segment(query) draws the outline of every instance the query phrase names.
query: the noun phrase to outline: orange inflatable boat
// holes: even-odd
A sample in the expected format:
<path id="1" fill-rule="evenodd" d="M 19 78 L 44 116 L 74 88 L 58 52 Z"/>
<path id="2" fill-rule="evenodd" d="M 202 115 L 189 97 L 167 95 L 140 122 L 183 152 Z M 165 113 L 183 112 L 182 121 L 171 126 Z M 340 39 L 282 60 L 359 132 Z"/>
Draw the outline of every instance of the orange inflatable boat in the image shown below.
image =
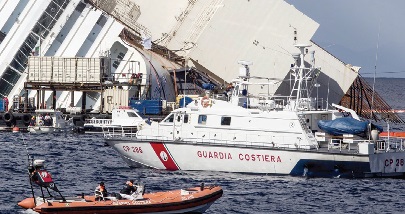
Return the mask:
<path id="1" fill-rule="evenodd" d="M 44 199 L 40 197 L 35 198 L 27 198 L 18 203 L 19 206 L 28 209 L 32 209 L 37 212 L 43 214 L 53 213 L 64 214 L 83 214 L 92 213 L 103 214 L 112 213 L 116 214 L 131 213 L 204 213 L 216 200 L 222 196 L 223 190 L 217 186 L 208 186 L 206 187 L 199 187 L 152 193 L 145 193 L 142 197 L 132 200 L 123 199 L 119 200 L 114 197 L 106 197 L 100 200 L 96 200 L 94 196 L 73 197 L 69 198 L 49 198 Z"/>
<path id="2" fill-rule="evenodd" d="M 34 160 L 29 157 L 29 162 L 28 171 L 31 187 L 32 197 L 25 199 L 18 203 L 19 206 L 26 209 L 31 209 L 42 214 L 86 214 L 90 213 L 105 214 L 112 213 L 116 214 L 133 213 L 155 213 L 159 214 L 168 213 L 203 213 L 218 199 L 222 196 L 223 192 L 222 188 L 218 186 L 205 186 L 203 182 L 201 186 L 161 192 L 145 193 L 145 186 L 140 184 L 135 185 L 136 189 L 131 195 L 121 194 L 111 194 L 110 196 L 101 194 L 99 189 L 96 189 L 94 195 L 87 196 L 83 195 L 79 197 L 64 197 L 58 189 L 51 176 L 44 167 L 44 160 Z M 35 196 L 34 186 L 39 186 L 41 192 L 40 196 Z M 57 192 L 59 196 L 53 196 L 49 190 Z M 100 183 L 101 187 L 105 185 Z"/>

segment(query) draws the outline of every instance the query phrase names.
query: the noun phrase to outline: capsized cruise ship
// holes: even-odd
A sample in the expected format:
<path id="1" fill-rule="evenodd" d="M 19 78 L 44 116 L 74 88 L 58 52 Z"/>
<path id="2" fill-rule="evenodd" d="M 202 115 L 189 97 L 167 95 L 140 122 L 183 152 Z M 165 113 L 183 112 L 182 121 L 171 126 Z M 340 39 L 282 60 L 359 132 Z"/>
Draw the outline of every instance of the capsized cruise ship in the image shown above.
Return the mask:
<path id="1" fill-rule="evenodd" d="M 313 80 L 318 83 L 311 93 L 317 93 L 317 100 L 323 100 L 322 107 L 328 106 L 332 103 L 338 103 L 344 98 L 351 97 L 347 103 L 359 105 L 364 102 L 346 92 L 353 91 L 353 84 L 358 78 L 360 68 L 341 61 L 320 47 L 311 40 L 319 24 L 283 0 L 234 1 L 230 0 L 174 0 L 170 1 L 152 0 L 117 0 L 113 1 L 101 0 L 2 0 L 0 4 L 0 17 L 7 17 L 0 20 L 0 97 L 11 100 L 14 95 L 21 95 L 25 93 L 24 84 L 27 80 L 29 56 L 78 57 L 94 58 L 105 57 L 111 58 L 111 75 L 123 77 L 129 71 L 142 75 L 143 86 L 137 93 L 141 94 L 140 99 L 162 99 L 170 102 L 175 100 L 180 86 L 170 74 L 189 66 L 209 77 L 218 85 L 224 85 L 232 81 L 238 66 L 236 62 L 243 60 L 252 62 L 251 68 L 259 76 L 285 80 L 268 90 L 274 94 L 285 94 L 290 92 L 292 75 L 290 68 L 294 61 L 291 56 L 296 53 L 295 44 L 311 44 L 307 51 L 315 53 L 319 72 Z M 84 99 L 81 92 L 57 92 L 57 108 L 80 105 L 85 98 L 86 108 L 100 108 L 102 98 L 98 92 L 87 93 Z M 46 106 L 51 106 L 52 92 L 48 91 L 42 96 Z M 39 97 L 36 90 L 31 90 L 28 97 Z M 151 41 L 151 47 L 146 44 Z"/>

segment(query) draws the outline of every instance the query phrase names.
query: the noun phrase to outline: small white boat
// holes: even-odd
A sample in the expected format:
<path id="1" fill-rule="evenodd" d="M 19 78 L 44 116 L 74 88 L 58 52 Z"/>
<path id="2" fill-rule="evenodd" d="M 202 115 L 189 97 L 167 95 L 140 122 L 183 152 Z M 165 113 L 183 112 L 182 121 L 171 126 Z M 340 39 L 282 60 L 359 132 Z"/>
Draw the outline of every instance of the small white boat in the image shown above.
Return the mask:
<path id="1" fill-rule="evenodd" d="M 35 111 L 35 115 L 31 120 L 30 124 L 28 127 L 28 131 L 31 133 L 46 133 L 65 132 L 72 131 L 74 128 L 74 124 L 72 118 L 68 120 L 65 119 L 60 111 L 55 110 L 51 109 L 39 109 Z"/>
<path id="2" fill-rule="evenodd" d="M 84 125 L 84 129 L 85 133 L 101 133 L 105 130 L 111 130 L 118 129 L 123 130 L 128 133 L 136 133 L 140 126 L 142 126 L 146 121 L 138 114 L 136 110 L 126 106 L 120 106 L 119 108 L 113 109 L 112 114 L 112 119 L 98 119 L 96 118 L 86 119 Z"/>

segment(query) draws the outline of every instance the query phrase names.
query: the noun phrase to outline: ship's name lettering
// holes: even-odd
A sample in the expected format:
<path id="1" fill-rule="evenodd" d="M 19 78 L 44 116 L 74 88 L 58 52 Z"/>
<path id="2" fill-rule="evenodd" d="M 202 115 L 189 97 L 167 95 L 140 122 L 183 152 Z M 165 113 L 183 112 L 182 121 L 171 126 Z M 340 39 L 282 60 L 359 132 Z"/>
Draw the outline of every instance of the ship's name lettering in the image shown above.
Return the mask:
<path id="1" fill-rule="evenodd" d="M 143 152 L 141 147 L 137 147 L 131 146 L 132 147 L 128 146 L 123 146 L 123 150 L 126 152 L 140 153 L 144 153 Z"/>
<path id="2" fill-rule="evenodd" d="M 282 162 L 281 157 L 279 156 L 270 155 L 266 154 L 247 154 L 239 153 L 238 157 L 240 161 L 244 161 L 263 162 Z M 209 151 L 197 151 L 197 155 L 199 158 L 216 159 L 233 159 L 231 153 L 223 152 L 219 152 L 213 151 L 215 152 Z"/>
<path id="3" fill-rule="evenodd" d="M 198 157 L 203 158 L 220 159 L 232 159 L 232 157 L 230 153 L 220 152 L 203 151 L 197 151 L 197 153 Z"/>
<path id="4" fill-rule="evenodd" d="M 394 165 L 397 166 L 404 166 L 405 162 L 404 163 L 404 159 L 386 159 L 384 163 L 386 167 Z"/>
<path id="5" fill-rule="evenodd" d="M 250 161 L 267 162 L 282 162 L 280 156 L 267 155 L 259 154 L 239 154 L 239 159 L 242 161 Z"/>

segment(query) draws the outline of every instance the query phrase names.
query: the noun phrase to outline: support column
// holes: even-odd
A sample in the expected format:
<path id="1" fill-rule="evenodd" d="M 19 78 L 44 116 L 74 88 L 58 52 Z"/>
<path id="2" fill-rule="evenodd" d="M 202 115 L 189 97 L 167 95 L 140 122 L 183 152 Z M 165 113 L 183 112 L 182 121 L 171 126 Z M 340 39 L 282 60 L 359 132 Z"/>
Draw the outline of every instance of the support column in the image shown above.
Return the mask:
<path id="1" fill-rule="evenodd" d="M 104 97 L 103 89 L 103 87 L 100 93 L 101 102 L 100 103 L 100 110 L 99 108 L 101 114 L 102 113 L 104 112 L 104 99 L 103 95 Z"/>
<path id="2" fill-rule="evenodd" d="M 70 94 L 71 94 L 70 99 L 71 97 L 70 106 L 70 107 L 74 107 L 75 106 L 74 101 L 74 91 L 71 91 Z"/>
<path id="3" fill-rule="evenodd" d="M 52 109 L 56 109 L 56 91 L 54 88 L 52 91 Z"/>
<path id="4" fill-rule="evenodd" d="M 41 108 L 40 105 L 40 90 L 37 90 L 36 97 L 37 97 L 36 100 L 36 109 L 40 109 Z"/>
<path id="5" fill-rule="evenodd" d="M 25 90 L 24 103 L 24 113 L 27 113 L 28 111 L 28 90 Z"/>
<path id="6" fill-rule="evenodd" d="M 86 113 L 86 96 L 87 96 L 86 92 L 81 92 L 83 93 L 82 96 L 82 113 Z"/>
<path id="7" fill-rule="evenodd" d="M 46 109 L 45 98 L 45 90 L 41 90 L 41 98 L 42 96 L 41 101 L 42 101 L 41 106 L 42 109 Z"/>

